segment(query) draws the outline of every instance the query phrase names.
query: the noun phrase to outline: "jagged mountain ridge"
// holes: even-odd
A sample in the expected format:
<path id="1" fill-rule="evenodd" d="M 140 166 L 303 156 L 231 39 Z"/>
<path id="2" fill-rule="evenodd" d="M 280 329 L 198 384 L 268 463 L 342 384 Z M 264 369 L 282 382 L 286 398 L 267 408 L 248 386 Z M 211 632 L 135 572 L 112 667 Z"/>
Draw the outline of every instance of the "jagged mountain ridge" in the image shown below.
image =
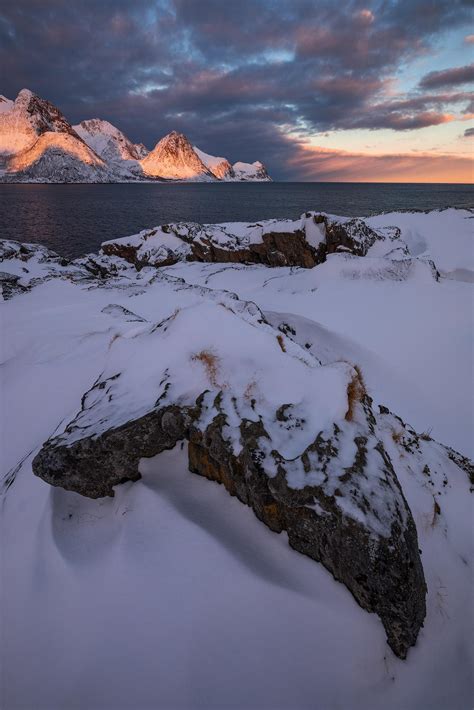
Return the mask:
<path id="1" fill-rule="evenodd" d="M 73 127 L 76 132 L 88 145 L 93 150 L 104 160 L 108 161 L 123 160 L 142 160 L 149 152 L 143 144 L 135 144 L 126 137 L 124 133 L 107 121 L 96 118 L 82 121 Z"/>
<path id="2" fill-rule="evenodd" d="M 252 164 L 238 162 L 233 167 L 226 158 L 214 157 L 193 146 L 185 135 L 174 131 L 162 138 L 151 152 L 142 144 L 134 144 L 124 133 L 107 121 L 100 119 L 89 119 L 72 126 L 61 112 L 51 103 L 37 96 L 28 89 L 22 89 L 14 102 L 0 94 L 0 182 L 124 182 L 142 180 L 231 181 L 271 180 L 263 164 L 258 161 Z"/>
<path id="3" fill-rule="evenodd" d="M 227 159 L 223 157 L 212 156 L 202 151 L 194 145 L 193 150 L 208 169 L 219 179 L 233 179 L 235 175 L 233 167 Z"/>

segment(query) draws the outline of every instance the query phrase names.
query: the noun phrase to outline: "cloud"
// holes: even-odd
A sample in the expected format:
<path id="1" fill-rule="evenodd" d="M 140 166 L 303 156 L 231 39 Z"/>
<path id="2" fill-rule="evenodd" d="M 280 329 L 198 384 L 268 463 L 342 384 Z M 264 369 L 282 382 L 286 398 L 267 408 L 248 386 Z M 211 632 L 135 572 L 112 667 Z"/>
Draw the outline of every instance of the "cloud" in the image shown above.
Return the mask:
<path id="1" fill-rule="evenodd" d="M 473 127 L 466 129 L 464 132 L 463 137 L 474 137 L 474 127 Z"/>
<path id="2" fill-rule="evenodd" d="M 291 167 L 300 180 L 315 181 L 396 182 L 454 182 L 471 183 L 473 175 L 472 161 L 468 158 L 446 155 L 423 154 L 369 155 L 354 152 L 329 150 L 316 147 L 302 147 L 289 161 Z"/>
<path id="3" fill-rule="evenodd" d="M 160 137 L 173 128 L 183 131 L 205 149 L 229 156 L 230 160 L 263 160 L 278 178 L 289 175 L 287 164 L 294 146 L 287 134 L 311 135 L 316 132 L 360 128 L 408 131 L 451 121 L 454 105 L 469 102 L 467 93 L 421 87 L 412 97 L 390 95 L 395 72 L 416 57 L 425 56 L 442 33 L 468 24 L 470 17 L 469 0 L 350 0 L 338 4 L 328 0 L 241 0 L 237 3 L 208 0 L 82 0 L 80 4 L 63 0 L 24 0 L 0 4 L 0 64 L 2 68 L 2 94 L 13 97 L 25 86 L 59 106 L 73 123 L 96 116 L 109 120 L 135 139 L 152 147 Z"/>
<path id="4" fill-rule="evenodd" d="M 369 25 L 373 23 L 375 18 L 373 12 L 368 9 L 362 9 L 356 13 L 356 18 L 360 24 L 365 25 Z"/>
<path id="5" fill-rule="evenodd" d="M 464 42 L 468 44 L 473 44 L 474 42 L 474 34 L 469 34 L 464 38 Z"/>
<path id="6" fill-rule="evenodd" d="M 474 63 L 466 66 L 437 71 L 432 71 L 423 77 L 419 84 L 420 88 L 428 88 L 430 89 L 469 83 L 474 81 Z"/>

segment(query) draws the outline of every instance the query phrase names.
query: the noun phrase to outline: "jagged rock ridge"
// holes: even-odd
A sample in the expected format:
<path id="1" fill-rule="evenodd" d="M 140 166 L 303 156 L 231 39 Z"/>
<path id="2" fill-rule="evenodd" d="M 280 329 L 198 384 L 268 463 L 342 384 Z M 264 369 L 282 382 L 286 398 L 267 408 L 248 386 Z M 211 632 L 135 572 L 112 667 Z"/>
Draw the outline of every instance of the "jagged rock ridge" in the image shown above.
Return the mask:
<path id="1" fill-rule="evenodd" d="M 98 155 L 105 161 L 115 161 L 119 160 L 132 161 L 138 161 L 147 156 L 148 151 L 143 144 L 134 144 L 118 129 L 107 121 L 99 119 L 90 119 L 73 126 L 74 130 L 89 146 Z"/>
<path id="2" fill-rule="evenodd" d="M 384 267 L 392 264 L 394 278 L 403 278 L 403 272 L 408 273 L 413 265 L 408 247 L 401 237 L 399 229 L 374 230 L 361 219 L 348 219 L 331 217 L 323 213 L 307 212 L 298 220 L 266 220 L 255 223 L 240 223 L 209 225 L 201 225 L 194 223 L 182 223 L 163 225 L 132 236 L 104 242 L 100 251 L 105 255 L 121 257 L 139 268 L 146 266 L 166 266 L 182 261 L 195 261 L 229 263 L 264 264 L 272 267 L 295 266 L 310 268 L 325 261 L 330 254 L 343 254 L 365 257 L 373 247 L 377 249 L 377 256 L 385 258 Z M 433 263 L 427 260 L 427 266 L 435 278 L 439 276 Z"/>

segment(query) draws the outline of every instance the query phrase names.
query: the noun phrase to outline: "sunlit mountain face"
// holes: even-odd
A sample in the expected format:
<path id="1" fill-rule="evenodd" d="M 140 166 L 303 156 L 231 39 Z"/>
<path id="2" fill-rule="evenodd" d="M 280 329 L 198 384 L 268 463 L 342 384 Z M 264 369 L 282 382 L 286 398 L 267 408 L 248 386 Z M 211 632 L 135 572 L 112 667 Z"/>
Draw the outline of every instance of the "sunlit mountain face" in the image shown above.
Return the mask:
<path id="1" fill-rule="evenodd" d="M 117 127 L 131 142 L 153 148 L 158 138 L 174 131 L 188 136 L 206 154 L 224 156 L 228 162 L 261 160 L 275 179 L 302 180 L 470 181 L 470 156 L 474 130 L 472 93 L 474 36 L 472 32 L 469 2 L 461 0 L 351 1 L 339 4 L 322 0 L 243 0 L 237 4 L 208 0 L 146 0 L 73 4 L 58 0 L 35 3 L 6 3 L 0 11 L 0 61 L 3 69 L 1 93 L 12 100 L 25 85 L 39 96 L 46 97 L 65 114 L 73 125 L 95 115 Z M 16 140 L 27 142 L 20 126 Z M 0 98 L 0 113 L 7 107 Z"/>
<path id="2" fill-rule="evenodd" d="M 91 119 L 72 126 L 57 107 L 26 89 L 22 89 L 14 101 L 3 97 L 0 107 L 0 182 L 133 182 L 142 180 L 210 182 L 219 181 L 271 181 L 265 167 L 259 160 L 251 164 L 238 162 L 233 167 L 226 158 L 212 156 L 193 146 L 184 134 L 173 131 L 159 140 L 153 150 L 149 151 L 142 143 L 136 144 L 109 122 L 99 119 Z"/>

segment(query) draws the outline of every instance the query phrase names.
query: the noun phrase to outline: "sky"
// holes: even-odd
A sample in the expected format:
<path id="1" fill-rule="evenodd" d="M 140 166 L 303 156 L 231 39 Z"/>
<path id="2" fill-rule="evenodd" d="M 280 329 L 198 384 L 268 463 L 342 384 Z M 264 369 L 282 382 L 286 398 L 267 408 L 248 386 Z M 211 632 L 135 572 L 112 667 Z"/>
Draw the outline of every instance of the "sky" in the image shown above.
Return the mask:
<path id="1" fill-rule="evenodd" d="M 227 157 L 231 162 L 262 160 L 275 180 L 315 181 L 470 182 L 473 176 L 474 104 L 472 89 L 474 78 L 474 3 L 470 0 L 119 0 L 14 0 L 0 4 L 0 93 L 12 99 L 25 87 L 56 104 L 72 123 L 95 117 L 109 120 L 133 140 L 151 147 L 170 130 L 182 131 L 203 151 Z"/>

